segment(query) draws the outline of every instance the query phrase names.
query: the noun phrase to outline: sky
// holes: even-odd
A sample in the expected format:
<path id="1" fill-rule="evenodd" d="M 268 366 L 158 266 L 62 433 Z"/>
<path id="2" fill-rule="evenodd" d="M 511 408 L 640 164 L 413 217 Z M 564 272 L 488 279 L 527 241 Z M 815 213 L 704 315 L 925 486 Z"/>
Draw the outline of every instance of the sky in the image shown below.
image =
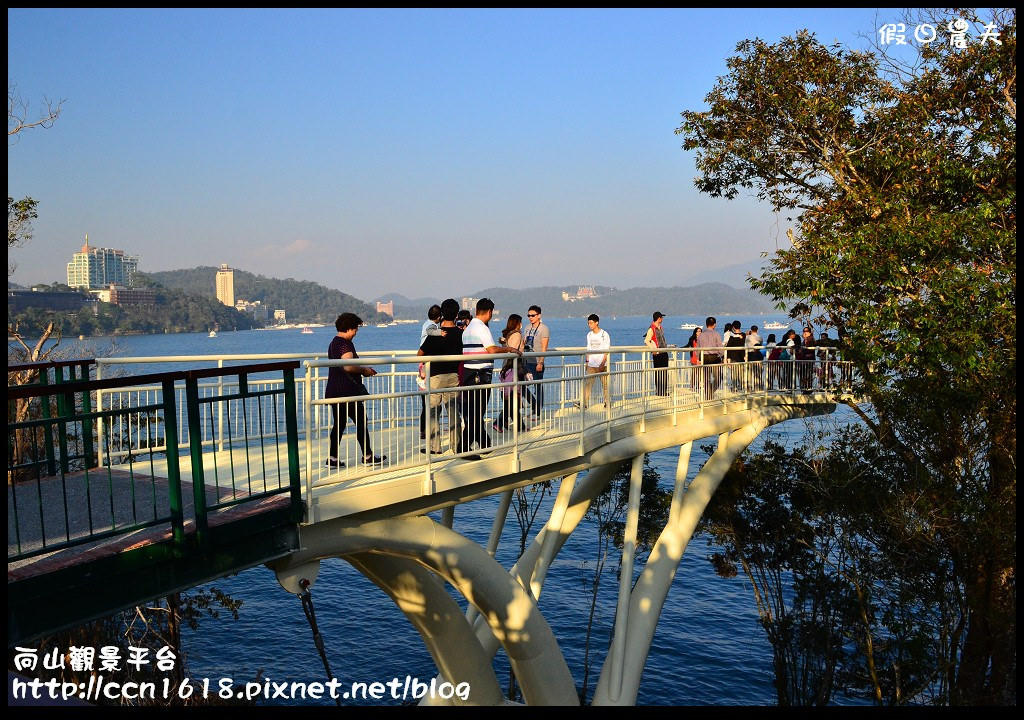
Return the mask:
<path id="1" fill-rule="evenodd" d="M 49 100 L 65 100 L 53 128 L 28 130 L 8 139 L 8 196 L 39 201 L 32 242 L 11 252 L 17 284 L 66 282 L 66 265 L 85 241 L 138 256 L 142 272 L 226 264 L 269 277 L 311 280 L 368 301 L 390 292 L 411 298 L 461 296 L 486 287 L 523 288 L 544 285 L 673 286 L 707 270 L 760 260 L 761 253 L 786 247 L 787 220 L 749 195 L 732 201 L 701 195 L 694 186 L 694 156 L 675 133 L 684 110 L 699 110 L 740 40 L 757 37 L 772 42 L 806 27 L 822 41 L 862 47 L 895 9 L 262 9 L 8 10 L 8 76 L 34 119 Z"/>

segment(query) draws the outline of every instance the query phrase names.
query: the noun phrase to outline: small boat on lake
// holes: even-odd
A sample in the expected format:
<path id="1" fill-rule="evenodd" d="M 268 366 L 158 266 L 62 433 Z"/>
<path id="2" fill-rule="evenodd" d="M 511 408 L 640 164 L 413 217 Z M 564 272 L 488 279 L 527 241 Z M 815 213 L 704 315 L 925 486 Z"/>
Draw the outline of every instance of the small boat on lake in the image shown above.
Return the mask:
<path id="1" fill-rule="evenodd" d="M 301 330 L 301 334 L 313 334 L 314 331 L 309 327 L 305 327 Z"/>
<path id="2" fill-rule="evenodd" d="M 691 323 L 685 323 L 681 325 L 680 324 L 680 329 L 683 330 L 691 330 L 695 329 L 699 326 L 698 325 Z"/>
<path id="3" fill-rule="evenodd" d="M 217 337 L 217 333 L 216 330 L 211 330 L 209 333 L 208 337 L 213 338 Z"/>
<path id="4" fill-rule="evenodd" d="M 784 324 L 776 322 L 770 322 L 763 325 L 764 329 L 774 330 L 781 329 L 785 329 L 789 327 Z"/>

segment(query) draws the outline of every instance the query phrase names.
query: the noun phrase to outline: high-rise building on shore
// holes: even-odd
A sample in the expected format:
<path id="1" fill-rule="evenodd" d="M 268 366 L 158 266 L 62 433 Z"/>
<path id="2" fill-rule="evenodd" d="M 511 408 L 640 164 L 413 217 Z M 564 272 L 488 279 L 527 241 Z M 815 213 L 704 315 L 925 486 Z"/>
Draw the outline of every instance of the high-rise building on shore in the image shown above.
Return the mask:
<path id="1" fill-rule="evenodd" d="M 87 233 L 85 242 L 80 251 L 74 254 L 72 260 L 67 266 L 67 284 L 73 288 L 84 288 L 89 290 L 109 287 L 112 284 L 124 287 L 132 287 L 134 283 L 134 275 L 137 270 L 139 257 L 127 255 L 123 250 L 106 248 L 90 247 Z"/>
<path id="2" fill-rule="evenodd" d="M 226 264 L 221 264 L 216 276 L 216 298 L 223 304 L 230 307 L 235 307 L 235 298 L 233 280 L 233 270 Z"/>
<path id="3" fill-rule="evenodd" d="M 384 313 L 391 316 L 394 316 L 394 305 L 393 301 L 384 302 L 378 301 L 376 303 L 376 309 L 378 313 Z"/>

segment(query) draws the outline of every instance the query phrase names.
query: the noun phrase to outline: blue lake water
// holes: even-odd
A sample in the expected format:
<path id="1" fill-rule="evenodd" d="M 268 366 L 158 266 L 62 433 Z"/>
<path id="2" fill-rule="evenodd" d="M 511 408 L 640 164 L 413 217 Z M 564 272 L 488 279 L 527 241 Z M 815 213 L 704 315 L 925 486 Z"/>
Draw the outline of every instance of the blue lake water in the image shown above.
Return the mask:
<path id="1" fill-rule="evenodd" d="M 706 537 L 696 536 L 687 548 L 660 620 L 640 688 L 639 705 L 772 705 L 775 699 L 770 648 L 759 626 L 751 589 L 744 577 L 718 578 L 706 558 L 710 553 Z M 184 645 L 192 678 L 210 678 L 212 687 L 223 677 L 243 682 L 261 678 L 276 681 L 312 682 L 325 680 L 325 672 L 298 598 L 283 591 L 270 571 L 260 566 L 212 584 L 242 602 L 239 621 L 203 619 L 199 633 L 185 632 Z M 318 621 L 333 674 L 342 681 L 384 682 L 409 675 L 428 682 L 437 672 L 417 633 L 386 595 L 343 560 L 325 561 L 312 591 Z M 113 352 L 115 357 L 227 354 L 324 352 L 334 333 L 333 327 L 322 327 L 303 335 L 298 329 L 224 332 L 211 339 L 206 333 L 98 338 L 63 343 L 91 354 Z M 578 684 L 583 678 L 583 654 L 589 599 L 582 586 L 582 569 L 594 567 L 597 539 L 593 523 L 585 521 L 569 540 L 548 573 L 539 605 L 557 638 Z M 597 657 L 591 669 L 589 688 L 592 693 L 606 652 L 618 588 L 614 558 L 604 572 L 592 641 Z M 357 351 L 413 349 L 418 345 L 420 324 L 361 328 L 355 340 Z M 499 499 L 491 496 L 456 508 L 454 529 L 484 544 Z M 650 321 L 645 317 L 603 318 L 601 323 L 615 345 L 639 345 Z M 552 348 L 583 345 L 588 330 L 585 319 L 548 319 Z M 678 452 L 668 450 L 650 454 L 651 465 L 660 472 L 662 488 L 672 489 Z M 505 568 L 514 564 L 519 528 L 511 512 L 497 555 Z M 703 325 L 703 317 L 677 317 L 664 320 L 667 342 L 682 346 L 692 331 L 678 329 L 685 321 Z M 806 430 L 802 421 L 790 421 L 768 431 L 788 442 L 796 442 Z M 719 326 L 738 318 L 745 329 L 783 316 L 719 317 Z M 695 442 L 688 473 L 691 479 L 707 458 Z M 507 673 L 500 657 L 496 661 L 502 685 Z M 280 704 L 333 704 L 332 700 L 309 701 Z M 530 534 L 531 540 L 545 518 L 543 511 Z M 496 337 L 505 323 L 491 323 Z M 172 369 L 151 366 L 145 372 Z"/>

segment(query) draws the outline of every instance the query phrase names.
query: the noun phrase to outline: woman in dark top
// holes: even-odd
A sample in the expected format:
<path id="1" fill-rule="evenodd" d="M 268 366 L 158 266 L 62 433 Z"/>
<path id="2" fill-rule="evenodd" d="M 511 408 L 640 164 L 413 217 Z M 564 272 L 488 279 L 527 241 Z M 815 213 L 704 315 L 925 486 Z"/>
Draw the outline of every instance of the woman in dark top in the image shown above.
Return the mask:
<path id="1" fill-rule="evenodd" d="M 801 341 L 795 330 L 789 329 L 785 334 L 781 342 L 783 349 L 781 358 L 784 362 L 780 387 L 787 390 L 792 389 L 796 381 L 796 366 L 797 352 L 800 347 Z"/>
<path id="2" fill-rule="evenodd" d="M 692 348 L 689 359 L 692 366 L 696 366 L 700 365 L 701 361 L 698 353 L 696 349 L 699 337 L 703 328 L 695 327 L 690 337 L 683 346 L 687 348 Z M 691 387 L 696 393 L 699 388 L 698 374 L 696 370 L 691 370 L 692 374 L 691 379 Z"/>
<path id="3" fill-rule="evenodd" d="M 813 329 L 808 326 L 803 329 L 802 333 L 801 344 L 798 346 L 796 358 L 798 362 L 799 369 L 798 373 L 799 377 L 800 386 L 803 391 L 808 392 L 812 390 L 815 372 L 815 360 L 816 356 L 814 348 L 816 344 L 813 334 Z"/>
<path id="4" fill-rule="evenodd" d="M 387 456 L 374 456 L 367 427 L 364 405 L 360 399 L 331 404 L 333 423 L 330 435 L 330 456 L 326 466 L 333 468 L 344 467 L 345 463 L 339 460 L 338 453 L 339 438 L 344 431 L 349 417 L 355 423 L 358 442 L 362 451 L 362 463 L 367 464 L 382 464 Z M 325 398 L 357 397 L 369 394 L 361 381 L 363 377 L 369 377 L 377 374 L 373 367 L 353 365 L 349 366 L 331 366 L 329 370 Z M 358 359 L 353 340 L 362 322 L 354 313 L 342 313 L 335 321 L 337 334 L 328 347 L 328 359 Z"/>

